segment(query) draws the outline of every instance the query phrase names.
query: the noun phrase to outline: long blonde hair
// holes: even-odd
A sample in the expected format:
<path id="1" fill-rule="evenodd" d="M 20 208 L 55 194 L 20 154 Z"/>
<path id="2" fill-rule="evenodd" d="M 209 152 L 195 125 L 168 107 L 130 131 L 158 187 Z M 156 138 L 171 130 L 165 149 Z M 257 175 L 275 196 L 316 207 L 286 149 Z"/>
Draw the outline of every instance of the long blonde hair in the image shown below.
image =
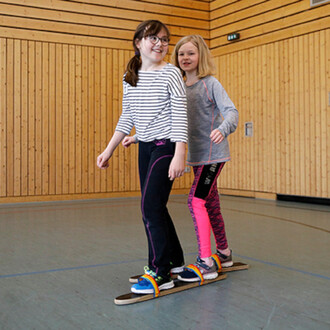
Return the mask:
<path id="1" fill-rule="evenodd" d="M 199 61 L 197 71 L 197 77 L 200 79 L 209 75 L 214 74 L 215 66 L 209 49 L 204 40 L 202 36 L 198 35 L 189 35 L 180 39 L 176 45 L 172 54 L 172 63 L 176 66 L 181 70 L 183 76 L 185 76 L 185 72 L 180 68 L 178 58 L 178 53 L 181 46 L 189 42 L 190 42 L 198 49 L 199 57 Z"/>

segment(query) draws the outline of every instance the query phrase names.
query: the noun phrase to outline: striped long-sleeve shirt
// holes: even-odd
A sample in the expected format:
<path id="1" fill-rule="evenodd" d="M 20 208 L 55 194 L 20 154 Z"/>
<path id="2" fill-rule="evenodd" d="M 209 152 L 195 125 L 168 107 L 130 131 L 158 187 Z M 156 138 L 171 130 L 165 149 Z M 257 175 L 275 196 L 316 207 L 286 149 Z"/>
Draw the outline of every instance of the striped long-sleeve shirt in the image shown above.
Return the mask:
<path id="1" fill-rule="evenodd" d="M 134 126 L 136 130 L 136 136 L 139 141 L 148 142 L 155 140 L 165 139 L 169 139 L 173 142 L 187 142 L 187 114 L 186 95 L 184 83 L 180 71 L 176 67 L 168 63 L 161 70 L 151 71 L 139 71 L 139 78 L 136 88 L 123 81 L 123 93 L 122 112 L 117 125 L 116 130 L 128 135 Z"/>

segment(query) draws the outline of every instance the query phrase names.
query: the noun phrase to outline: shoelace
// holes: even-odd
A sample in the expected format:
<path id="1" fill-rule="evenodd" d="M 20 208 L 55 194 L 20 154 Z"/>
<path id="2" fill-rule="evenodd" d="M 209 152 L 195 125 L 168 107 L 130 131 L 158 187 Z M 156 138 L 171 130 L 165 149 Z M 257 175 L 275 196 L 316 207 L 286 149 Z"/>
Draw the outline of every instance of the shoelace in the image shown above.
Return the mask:
<path id="1" fill-rule="evenodd" d="M 145 274 L 147 274 L 151 276 L 156 279 L 158 277 L 156 273 L 154 271 L 150 270 L 148 266 L 145 266 L 144 269 Z"/>

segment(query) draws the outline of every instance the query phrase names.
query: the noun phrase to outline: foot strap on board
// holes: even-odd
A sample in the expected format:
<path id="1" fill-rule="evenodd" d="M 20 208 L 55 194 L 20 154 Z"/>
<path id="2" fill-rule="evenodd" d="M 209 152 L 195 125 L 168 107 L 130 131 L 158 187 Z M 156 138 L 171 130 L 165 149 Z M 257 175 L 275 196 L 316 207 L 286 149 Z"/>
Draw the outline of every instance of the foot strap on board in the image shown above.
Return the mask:
<path id="1" fill-rule="evenodd" d="M 204 284 L 204 280 L 203 276 L 198 267 L 193 264 L 191 264 L 185 267 L 185 268 L 194 272 L 199 278 L 199 284 L 202 285 Z"/>
<path id="2" fill-rule="evenodd" d="M 222 269 L 222 267 L 220 259 L 218 255 L 217 254 L 213 254 L 211 257 L 215 263 L 217 267 L 217 272 L 220 273 Z"/>
<path id="3" fill-rule="evenodd" d="M 156 299 L 159 295 L 160 290 L 159 289 L 158 285 L 155 280 L 152 276 L 148 274 L 143 274 L 145 275 L 140 276 L 145 279 L 151 283 L 154 289 L 154 296 Z"/>

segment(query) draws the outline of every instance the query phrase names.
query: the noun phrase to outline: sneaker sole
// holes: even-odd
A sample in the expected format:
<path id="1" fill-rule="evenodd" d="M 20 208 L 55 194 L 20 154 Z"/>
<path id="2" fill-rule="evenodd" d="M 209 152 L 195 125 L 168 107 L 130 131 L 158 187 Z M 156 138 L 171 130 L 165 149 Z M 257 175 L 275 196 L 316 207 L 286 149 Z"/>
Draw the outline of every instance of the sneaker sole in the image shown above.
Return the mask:
<path id="1" fill-rule="evenodd" d="M 212 273 L 204 274 L 203 276 L 204 280 L 210 280 L 214 279 L 218 277 L 219 273 L 215 272 L 217 273 Z M 191 278 L 184 278 L 179 275 L 178 278 L 180 280 L 186 282 L 196 282 L 200 281 L 199 277 Z"/>
<path id="2" fill-rule="evenodd" d="M 229 261 L 227 262 L 221 263 L 221 266 L 224 267 L 224 268 L 233 266 L 234 262 L 233 264 L 233 261 Z"/>

